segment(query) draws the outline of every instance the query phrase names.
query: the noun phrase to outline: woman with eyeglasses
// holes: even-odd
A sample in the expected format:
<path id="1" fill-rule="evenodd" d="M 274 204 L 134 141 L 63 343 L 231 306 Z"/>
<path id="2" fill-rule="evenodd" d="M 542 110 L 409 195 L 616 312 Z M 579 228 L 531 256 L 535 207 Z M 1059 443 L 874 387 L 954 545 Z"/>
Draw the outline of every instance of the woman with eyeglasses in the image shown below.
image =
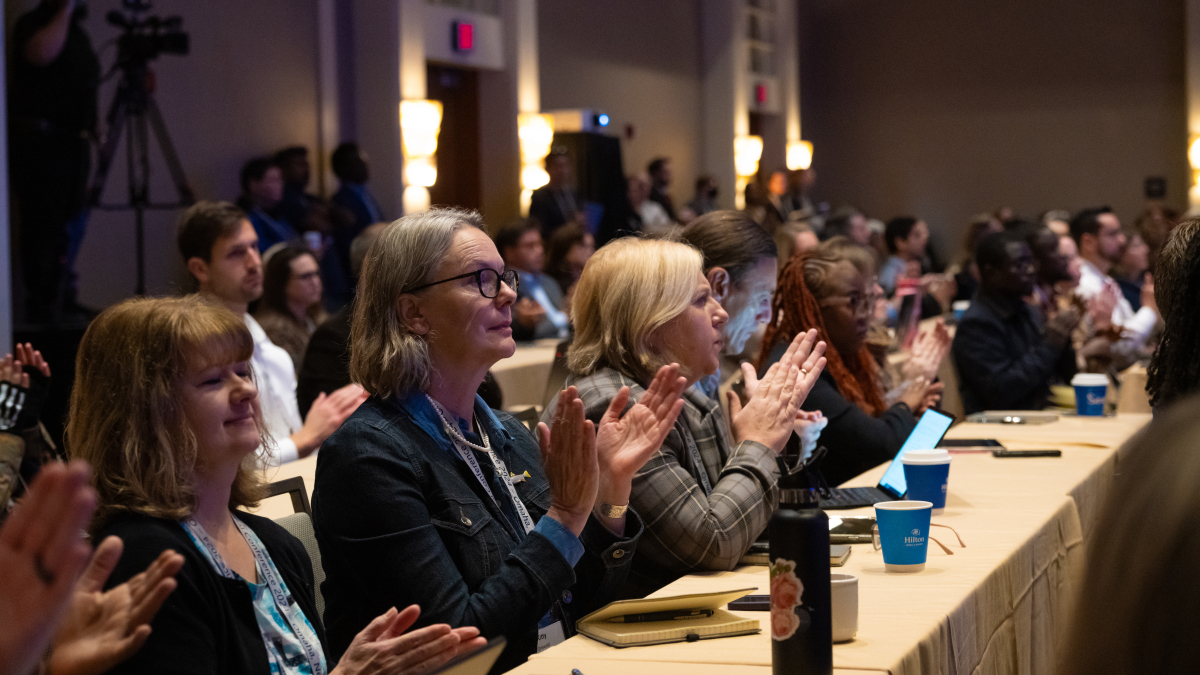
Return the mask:
<path id="1" fill-rule="evenodd" d="M 273 343 L 288 352 L 298 374 L 311 335 L 327 317 L 322 301 L 323 290 L 320 268 L 312 250 L 302 245 L 289 245 L 270 252 L 264 264 L 263 279 L 263 294 L 254 316 Z"/>
<path id="2" fill-rule="evenodd" d="M 683 381 L 674 365 L 661 368 L 643 399 L 626 412 L 627 389 L 596 425 L 587 420 L 573 387 L 560 394 L 556 415 L 533 434 L 512 416 L 489 408 L 475 393 L 490 366 L 515 352 L 511 323 L 518 281 L 516 271 L 507 271 L 477 212 L 440 208 L 404 217 L 387 228 L 367 253 L 360 278 L 351 331 L 351 375 L 372 395 L 324 444 L 318 461 L 313 503 L 315 528 L 324 566 L 325 624 L 335 656 L 378 611 L 399 603 L 421 605 L 420 625 L 435 623 L 478 627 L 485 638 L 506 637 L 508 646 L 493 670 L 509 670 L 535 651 L 573 635 L 575 620 L 613 599 L 625 581 L 642 529 L 642 520 L 628 507 L 632 478 L 659 445 L 678 415 Z"/>
<path id="3" fill-rule="evenodd" d="M 920 375 L 899 392 L 898 400 L 888 407 L 878 365 L 865 343 L 879 295 L 871 264 L 856 259 L 842 247 L 825 245 L 789 262 L 781 272 L 758 366 L 760 373 L 779 359 L 796 335 L 815 328 L 819 339 L 826 342 L 827 365 L 802 405 L 803 410 L 821 411 L 829 420 L 820 441 L 829 451 L 819 467 L 829 484 L 836 485 L 893 458 L 925 409 L 940 401 L 941 384 Z"/>

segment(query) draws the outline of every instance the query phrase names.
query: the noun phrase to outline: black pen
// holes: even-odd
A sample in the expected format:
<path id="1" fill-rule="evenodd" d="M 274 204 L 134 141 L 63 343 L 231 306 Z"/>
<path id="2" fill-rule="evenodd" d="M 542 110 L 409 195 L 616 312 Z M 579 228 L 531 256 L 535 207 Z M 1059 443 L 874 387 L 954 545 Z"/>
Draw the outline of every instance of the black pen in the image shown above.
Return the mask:
<path id="1" fill-rule="evenodd" d="M 715 611 L 709 609 L 707 610 L 673 610 L 620 616 L 610 619 L 611 622 L 624 623 L 634 623 L 711 617 Z"/>

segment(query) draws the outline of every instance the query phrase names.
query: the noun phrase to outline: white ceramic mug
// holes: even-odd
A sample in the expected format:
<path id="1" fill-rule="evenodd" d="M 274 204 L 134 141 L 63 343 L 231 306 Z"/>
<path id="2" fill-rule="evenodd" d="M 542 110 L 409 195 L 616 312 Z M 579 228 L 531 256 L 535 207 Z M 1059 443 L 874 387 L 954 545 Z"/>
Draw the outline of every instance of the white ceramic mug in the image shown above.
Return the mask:
<path id="1" fill-rule="evenodd" d="M 835 573 L 831 573 L 831 608 L 832 642 L 837 643 L 853 640 L 856 636 L 858 624 L 858 579 L 854 575 Z"/>

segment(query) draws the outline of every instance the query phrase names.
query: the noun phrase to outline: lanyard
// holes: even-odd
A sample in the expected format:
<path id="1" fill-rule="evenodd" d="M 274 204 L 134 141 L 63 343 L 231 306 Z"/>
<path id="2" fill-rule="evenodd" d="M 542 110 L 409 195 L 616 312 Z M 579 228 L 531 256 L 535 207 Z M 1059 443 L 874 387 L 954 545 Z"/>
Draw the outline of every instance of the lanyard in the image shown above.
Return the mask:
<path id="1" fill-rule="evenodd" d="M 471 448 L 481 449 L 487 453 L 501 482 L 507 487 L 511 500 L 527 535 L 534 529 L 534 523 L 525 506 L 519 497 L 510 477 L 505 463 L 491 447 L 489 439 L 482 425 L 477 425 L 484 444 L 482 448 L 469 443 L 457 428 L 449 420 L 442 406 L 430 396 L 426 395 L 443 423 L 444 428 L 459 454 L 468 465 L 477 479 L 494 503 L 499 507 L 488 481 Z"/>
<path id="2" fill-rule="evenodd" d="M 302 648 L 314 675 L 325 675 L 325 664 L 316 634 L 300 607 L 284 589 L 282 581 L 277 577 L 275 568 L 257 536 L 235 516 L 234 523 L 251 549 L 257 563 L 259 572 L 268 586 L 277 607 L 282 611 Z M 181 523 L 204 546 L 219 574 L 226 578 L 238 580 L 239 576 L 226 565 L 206 531 L 192 516 Z M 269 650 L 271 643 L 269 636 L 264 633 L 263 638 Z"/>
<path id="3" fill-rule="evenodd" d="M 707 470 L 690 430 L 685 423 L 679 425 L 692 462 L 697 469 L 705 496 L 711 495 L 712 490 L 711 484 L 707 474 Z"/>

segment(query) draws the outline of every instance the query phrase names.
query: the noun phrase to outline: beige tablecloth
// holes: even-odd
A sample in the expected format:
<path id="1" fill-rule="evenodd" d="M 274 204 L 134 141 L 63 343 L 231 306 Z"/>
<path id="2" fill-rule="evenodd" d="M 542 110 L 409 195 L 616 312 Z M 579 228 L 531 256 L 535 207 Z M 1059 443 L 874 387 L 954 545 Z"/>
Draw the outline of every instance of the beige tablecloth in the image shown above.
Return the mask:
<path id="1" fill-rule="evenodd" d="M 955 551 L 951 557 L 932 545 L 927 570 L 916 575 L 885 574 L 880 554 L 867 545 L 857 545 L 846 566 L 837 571 L 855 574 L 860 580 L 859 634 L 853 642 L 833 646 L 836 670 L 906 673 L 1053 673 L 1072 602 L 1072 594 L 1082 575 L 1085 533 L 1096 518 L 1096 506 L 1110 487 L 1116 447 L 1148 421 L 1149 415 L 1131 415 L 1091 420 L 1067 417 L 1051 425 L 1027 426 L 961 424 L 950 431 L 950 438 L 996 438 L 1012 449 L 1062 448 L 1062 458 L 997 459 L 986 453 L 955 453 L 946 512 L 933 521 L 955 527 L 968 547 L 959 549 L 952 534 L 938 527 L 931 534 Z M 513 672 L 524 674 L 569 673 L 571 668 L 602 673 L 695 673 L 699 664 L 719 665 L 717 672 L 767 673 L 771 658 L 769 633 L 757 635 L 618 650 L 578 636 L 537 656 Z M 765 591 L 769 584 L 764 567 L 744 567 L 728 572 L 689 575 L 661 590 L 659 596 L 754 587 Z M 875 484 L 884 467 L 880 467 L 850 482 L 859 485 Z M 745 613 L 760 619 L 768 627 L 768 613 Z M 870 508 L 840 514 L 870 514 Z"/>
<path id="2" fill-rule="evenodd" d="M 1149 414 L 1132 414 L 1089 419 L 1067 416 L 1050 425 L 959 424 L 947 436 L 953 438 L 996 438 L 1011 449 L 1060 448 L 1062 458 L 996 459 L 988 453 L 955 453 L 952 466 L 946 512 L 933 521 L 955 527 L 968 547 L 960 550 L 951 533 L 935 527 L 932 534 L 955 552 L 951 557 L 932 545 L 926 571 L 912 575 L 885 574 L 880 554 L 867 545 L 856 545 L 843 571 L 860 579 L 859 635 L 854 642 L 834 646 L 835 670 L 848 672 L 873 671 L 901 674 L 1052 673 L 1068 619 L 1072 593 L 1082 573 L 1084 542 L 1111 487 L 1118 446 L 1150 420 Z M 618 650 L 577 635 L 512 672 L 524 675 L 566 675 L 575 667 L 587 675 L 710 675 L 768 675 L 770 664 L 770 638 L 767 634 Z M 765 567 L 743 567 L 734 571 L 689 575 L 659 591 L 663 595 L 768 586 Z M 317 458 L 312 457 L 268 470 L 270 481 L 301 475 L 311 493 Z M 258 513 L 275 519 L 292 512 L 286 496 L 265 501 Z M 874 485 L 885 467 L 880 467 L 853 480 L 849 485 Z M 768 613 L 747 613 L 769 627 Z M 839 514 L 871 514 L 869 508 Z"/>
<path id="3" fill-rule="evenodd" d="M 491 371 L 503 393 L 505 407 L 536 405 L 540 406 L 553 361 L 558 340 L 550 339 L 524 344 L 519 344 L 513 356 L 498 362 L 492 367 Z"/>

